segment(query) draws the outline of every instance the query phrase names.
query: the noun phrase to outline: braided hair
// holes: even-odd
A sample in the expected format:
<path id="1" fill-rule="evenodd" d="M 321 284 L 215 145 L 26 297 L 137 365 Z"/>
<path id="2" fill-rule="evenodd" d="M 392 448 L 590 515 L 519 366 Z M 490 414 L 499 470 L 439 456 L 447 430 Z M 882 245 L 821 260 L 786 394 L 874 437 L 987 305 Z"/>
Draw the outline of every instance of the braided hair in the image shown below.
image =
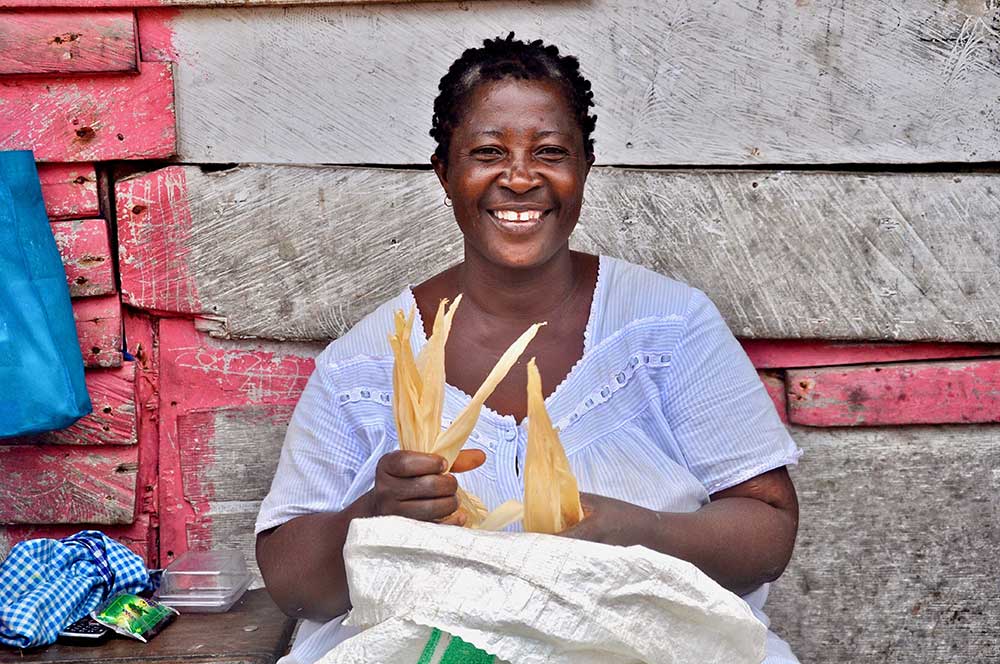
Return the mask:
<path id="1" fill-rule="evenodd" d="M 597 117 L 588 111 L 594 104 L 591 84 L 580 72 L 579 62 L 575 56 L 560 55 L 557 46 L 544 44 L 542 40 L 527 42 L 516 40 L 512 31 L 507 37 L 484 40 L 482 47 L 467 49 L 450 67 L 439 83 L 439 93 L 434 103 L 434 111 L 430 133 L 437 143 L 435 154 L 439 160 L 446 163 L 452 134 L 460 119 L 460 113 L 472 91 L 481 83 L 512 78 L 523 80 L 552 80 L 563 87 L 582 132 L 586 157 L 594 157 L 594 141 L 591 135 L 595 128 Z"/>

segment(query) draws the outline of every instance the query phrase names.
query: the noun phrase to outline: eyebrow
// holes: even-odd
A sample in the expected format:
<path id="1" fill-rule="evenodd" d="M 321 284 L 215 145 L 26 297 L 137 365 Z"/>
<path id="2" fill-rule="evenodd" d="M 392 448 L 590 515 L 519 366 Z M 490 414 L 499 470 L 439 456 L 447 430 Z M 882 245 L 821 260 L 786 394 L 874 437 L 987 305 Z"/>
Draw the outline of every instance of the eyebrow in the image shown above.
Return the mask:
<path id="1" fill-rule="evenodd" d="M 536 132 L 533 136 L 534 139 L 543 138 L 551 136 L 570 136 L 567 133 L 556 130 L 544 130 Z M 489 129 L 476 132 L 476 135 L 483 135 L 498 138 L 503 137 L 503 132 L 495 129 Z"/>

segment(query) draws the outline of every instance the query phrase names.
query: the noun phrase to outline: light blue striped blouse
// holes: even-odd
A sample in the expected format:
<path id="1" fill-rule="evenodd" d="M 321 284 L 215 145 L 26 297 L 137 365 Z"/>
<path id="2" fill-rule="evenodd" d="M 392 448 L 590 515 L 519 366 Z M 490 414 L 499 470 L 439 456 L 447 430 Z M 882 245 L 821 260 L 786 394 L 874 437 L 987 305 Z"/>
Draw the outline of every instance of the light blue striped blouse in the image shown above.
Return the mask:
<path id="1" fill-rule="evenodd" d="M 701 291 L 637 266 L 602 255 L 581 359 L 546 401 L 547 410 L 558 429 L 581 491 L 608 496 L 660 511 L 691 512 L 706 504 L 711 494 L 775 468 L 796 463 L 801 452 L 787 432 L 756 372 L 711 301 Z M 292 417 L 270 492 L 263 502 L 255 527 L 258 533 L 303 514 L 342 510 L 372 487 L 379 457 L 399 447 L 391 405 L 393 355 L 387 341 L 394 311 L 416 306 L 409 288 L 373 312 L 323 351 Z M 522 469 L 527 441 L 527 424 L 485 408 L 466 447 L 485 450 L 488 462 L 480 468 L 457 476 L 462 486 L 481 498 L 489 508 L 523 496 Z M 324 625 L 305 623 L 287 662 L 310 663 L 352 633 L 338 619 Z M 471 397 L 448 384 L 442 420 L 446 427 Z M 783 642 L 771 632 L 766 663 L 797 662 Z M 744 597 L 761 620 L 767 586 Z M 414 325 L 414 353 L 426 343 L 420 323 Z"/>

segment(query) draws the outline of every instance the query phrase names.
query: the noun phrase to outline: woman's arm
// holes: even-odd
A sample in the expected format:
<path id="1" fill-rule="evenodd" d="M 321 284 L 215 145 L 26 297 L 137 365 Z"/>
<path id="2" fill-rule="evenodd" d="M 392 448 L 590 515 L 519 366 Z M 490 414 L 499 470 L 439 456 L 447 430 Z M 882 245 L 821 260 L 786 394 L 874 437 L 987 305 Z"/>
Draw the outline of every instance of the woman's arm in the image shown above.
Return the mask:
<path id="1" fill-rule="evenodd" d="M 289 616 L 324 622 L 344 613 L 351 607 L 343 557 L 343 550 L 351 520 L 358 518 L 385 515 L 398 515 L 420 520 L 463 525 L 465 516 L 457 513 L 457 481 L 451 473 L 445 473 L 448 464 L 441 456 L 412 452 L 396 451 L 381 457 L 376 470 L 374 488 L 340 512 L 301 515 L 275 528 L 259 533 L 256 542 L 256 557 L 268 591 L 278 606 Z M 463 472 L 481 466 L 486 456 L 479 450 L 462 451 L 450 472 Z"/>
<path id="2" fill-rule="evenodd" d="M 798 526 L 798 505 L 795 491 L 786 469 L 782 467 L 762 474 L 735 486 L 713 494 L 709 503 L 693 513 L 674 513 L 658 512 L 606 497 L 582 494 L 585 517 L 578 525 L 563 532 L 564 536 L 617 545 L 640 545 L 691 562 L 721 585 L 737 594 L 746 594 L 763 583 L 777 579 L 784 570 L 791 556 Z"/>

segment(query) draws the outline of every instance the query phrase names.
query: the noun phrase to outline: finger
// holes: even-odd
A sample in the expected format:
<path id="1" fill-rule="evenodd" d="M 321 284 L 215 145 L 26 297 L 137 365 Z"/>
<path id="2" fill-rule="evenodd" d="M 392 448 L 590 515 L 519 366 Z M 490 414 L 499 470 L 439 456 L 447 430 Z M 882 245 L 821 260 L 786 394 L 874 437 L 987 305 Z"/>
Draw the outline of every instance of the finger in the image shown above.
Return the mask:
<path id="1" fill-rule="evenodd" d="M 595 533 L 592 522 L 585 518 L 575 525 L 558 533 L 558 536 L 581 540 L 594 541 Z"/>
<path id="2" fill-rule="evenodd" d="M 387 454 L 380 459 L 378 466 L 378 470 L 398 478 L 407 478 L 427 475 L 442 474 L 446 469 L 446 462 L 441 456 L 416 452 L 398 450 Z"/>
<path id="3" fill-rule="evenodd" d="M 446 518 L 456 512 L 459 504 L 456 496 L 451 497 L 405 501 L 397 504 L 399 515 L 423 521 L 435 521 Z"/>
<path id="4" fill-rule="evenodd" d="M 406 501 L 450 497 L 456 494 L 458 486 L 457 478 L 450 474 L 428 475 L 410 478 L 397 478 L 389 475 L 383 484 L 388 493 L 396 500 L 400 502 Z"/>
<path id="5" fill-rule="evenodd" d="M 466 525 L 468 517 L 464 512 L 457 511 L 447 517 L 438 521 L 439 524 L 444 525 L 452 525 L 462 527 Z"/>
<path id="6" fill-rule="evenodd" d="M 484 451 L 475 449 L 470 449 L 466 450 L 462 450 L 459 454 L 451 468 L 451 472 L 456 473 L 466 472 L 482 466 L 486 460 L 486 455 Z"/>

